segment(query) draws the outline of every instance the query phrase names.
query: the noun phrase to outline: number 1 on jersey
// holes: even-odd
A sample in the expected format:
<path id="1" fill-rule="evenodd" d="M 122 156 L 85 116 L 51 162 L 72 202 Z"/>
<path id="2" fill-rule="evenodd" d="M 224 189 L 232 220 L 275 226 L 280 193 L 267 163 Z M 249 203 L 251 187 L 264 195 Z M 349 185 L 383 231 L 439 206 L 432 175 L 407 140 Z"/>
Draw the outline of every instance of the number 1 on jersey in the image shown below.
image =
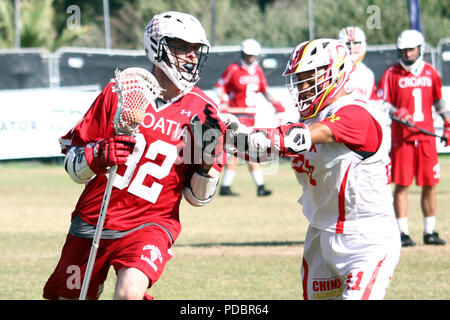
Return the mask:
<path id="1" fill-rule="evenodd" d="M 413 120 L 416 122 L 424 121 L 424 116 L 422 108 L 422 92 L 421 88 L 417 88 L 413 89 L 412 93 L 414 100 L 414 107 Z"/>

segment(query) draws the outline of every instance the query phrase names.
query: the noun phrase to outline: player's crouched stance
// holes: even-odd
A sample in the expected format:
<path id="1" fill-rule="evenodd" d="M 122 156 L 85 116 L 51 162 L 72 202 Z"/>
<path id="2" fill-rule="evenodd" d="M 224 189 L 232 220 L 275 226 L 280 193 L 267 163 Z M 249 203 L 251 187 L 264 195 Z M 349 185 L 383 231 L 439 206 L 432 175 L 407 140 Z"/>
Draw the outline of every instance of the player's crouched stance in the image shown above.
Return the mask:
<path id="1" fill-rule="evenodd" d="M 399 259 L 401 249 L 398 228 L 395 218 L 390 183 L 390 161 L 386 147 L 387 142 L 375 110 L 371 110 L 365 101 L 359 100 L 343 89 L 352 69 L 352 63 L 345 43 L 330 39 L 321 39 L 302 43 L 295 48 L 284 72 L 292 97 L 301 114 L 302 122 L 285 125 L 272 129 L 254 129 L 250 133 L 240 130 L 242 135 L 247 137 L 248 148 L 229 145 L 228 149 L 239 148 L 235 152 L 245 153 L 246 156 L 260 159 L 275 151 L 292 158 L 292 167 L 304 193 L 299 201 L 310 224 L 306 235 L 302 269 L 303 299 L 383 299 Z"/>

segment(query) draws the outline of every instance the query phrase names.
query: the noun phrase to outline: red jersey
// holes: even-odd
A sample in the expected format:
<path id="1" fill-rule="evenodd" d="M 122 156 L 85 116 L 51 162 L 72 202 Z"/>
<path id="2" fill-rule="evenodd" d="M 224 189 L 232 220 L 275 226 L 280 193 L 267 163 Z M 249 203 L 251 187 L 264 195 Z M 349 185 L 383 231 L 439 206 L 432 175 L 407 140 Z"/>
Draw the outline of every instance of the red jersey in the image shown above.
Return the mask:
<path id="1" fill-rule="evenodd" d="M 221 77 L 216 84 L 216 88 L 227 94 L 229 98 L 228 102 L 230 109 L 235 108 L 243 108 L 250 109 L 243 112 L 235 112 L 238 113 L 255 113 L 255 110 L 257 98 L 257 93 L 260 92 L 265 93 L 268 88 L 267 80 L 261 67 L 257 64 L 249 68 L 248 68 L 236 62 L 231 64 L 226 68 Z"/>
<path id="2" fill-rule="evenodd" d="M 182 197 L 181 190 L 187 186 L 194 171 L 193 158 L 193 143 L 187 143 L 183 150 L 184 154 L 180 155 L 183 138 L 190 135 L 189 121 L 196 113 L 202 122 L 205 118 L 203 111 L 206 105 L 210 104 L 217 110 L 215 103 L 199 88 L 195 87 L 176 101 L 157 108 L 150 104 L 147 108 L 144 120 L 139 127 L 139 132 L 136 136 L 136 144 L 132 153 L 124 165 L 119 165 L 114 182 L 104 226 L 107 229 L 123 231 L 132 229 L 146 223 L 157 223 L 166 228 L 175 241 L 181 229 L 179 214 L 179 207 Z M 71 146 L 84 146 L 114 134 L 112 123 L 117 105 L 117 94 L 112 92 L 112 83 L 110 83 L 102 91 L 80 122 L 60 140 L 63 154 Z M 92 225 L 96 225 L 107 181 L 107 175 L 97 175 L 87 183 L 71 217 L 77 215 L 84 221 Z M 222 166 L 214 165 L 220 171 Z"/>
<path id="3" fill-rule="evenodd" d="M 406 70 L 398 63 L 388 68 L 384 73 L 378 86 L 378 97 L 388 102 L 397 108 L 405 108 L 412 117 L 417 126 L 431 132 L 434 132 L 432 109 L 434 102 L 442 98 L 441 87 L 442 89 L 441 79 L 437 71 L 428 63 L 425 61 L 422 70 L 416 75 Z M 399 140 L 406 141 L 435 139 L 434 137 L 422 134 L 415 129 L 407 127 L 394 121 L 392 124 L 392 137 L 393 141 Z"/>

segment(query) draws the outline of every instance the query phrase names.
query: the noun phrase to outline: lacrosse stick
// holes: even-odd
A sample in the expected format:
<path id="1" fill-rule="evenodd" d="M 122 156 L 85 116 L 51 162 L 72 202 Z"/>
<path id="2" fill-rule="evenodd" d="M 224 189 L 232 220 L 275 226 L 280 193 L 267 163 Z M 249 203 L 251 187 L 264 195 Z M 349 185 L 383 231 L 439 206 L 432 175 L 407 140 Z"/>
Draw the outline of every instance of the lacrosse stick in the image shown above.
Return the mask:
<path id="1" fill-rule="evenodd" d="M 392 117 L 391 119 L 394 121 L 406 126 L 409 127 L 417 129 L 418 131 L 424 134 L 432 136 L 439 138 L 441 142 L 447 143 L 447 138 L 444 136 L 439 135 L 421 128 L 408 122 L 400 120 L 396 118 Z"/>
<path id="2" fill-rule="evenodd" d="M 113 121 L 113 127 L 117 134 L 134 136 L 138 132 L 138 128 L 144 117 L 147 106 L 155 100 L 160 95 L 161 89 L 157 81 L 149 71 L 141 68 L 128 68 L 121 72 L 115 71 L 114 85 L 112 90 L 118 94 L 118 103 L 116 112 Z M 79 298 L 81 300 L 85 300 L 87 294 L 95 260 L 99 244 L 111 193 L 114 179 L 117 169 L 117 165 L 110 168 L 107 185 L 104 194 L 88 261 Z"/>

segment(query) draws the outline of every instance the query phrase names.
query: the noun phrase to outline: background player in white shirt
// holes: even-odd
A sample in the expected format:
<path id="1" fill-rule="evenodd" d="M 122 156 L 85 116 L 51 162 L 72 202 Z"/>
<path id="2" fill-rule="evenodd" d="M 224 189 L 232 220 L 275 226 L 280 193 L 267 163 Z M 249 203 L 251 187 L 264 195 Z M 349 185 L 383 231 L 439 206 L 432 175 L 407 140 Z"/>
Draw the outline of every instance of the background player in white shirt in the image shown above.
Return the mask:
<path id="1" fill-rule="evenodd" d="M 303 193 L 299 201 L 310 224 L 306 235 L 302 268 L 303 299 L 382 299 L 391 280 L 400 256 L 400 238 L 393 207 L 390 183 L 390 162 L 385 134 L 379 120 L 379 111 L 367 107 L 366 102 L 348 93 L 344 88 L 352 69 L 352 62 L 345 43 L 334 39 L 318 39 L 299 44 L 293 52 L 284 73 L 294 102 L 302 118 L 302 122 L 286 124 L 273 129 L 255 129 L 250 133 L 238 128 L 242 135 L 248 138 L 249 148 L 234 149 L 238 153 L 245 153 L 250 157 L 264 157 L 276 152 L 283 156 L 292 157 L 292 166 Z M 227 146 L 229 151 L 240 146 Z"/>
<path id="2" fill-rule="evenodd" d="M 87 262 L 107 180 L 106 173 L 110 167 L 117 165 L 117 173 L 115 177 L 101 240 L 98 249 L 87 295 L 87 299 L 98 299 L 110 267 L 115 267 L 117 282 L 114 295 L 114 299 L 153 299 L 146 291 L 158 280 L 167 262 L 172 256 L 170 248 L 181 231 L 179 209 L 182 196 L 192 205 L 199 206 L 209 203 L 215 195 L 221 169 L 225 161 L 224 154 L 221 150 L 222 143 L 218 143 L 216 149 L 208 154 L 214 161 L 206 163 L 204 158 L 196 159 L 195 155 L 206 156 L 206 148 L 196 149 L 197 144 L 204 146 L 202 136 L 199 141 L 192 133 L 191 120 L 197 115 L 202 124 L 201 129 L 215 129 L 218 141 L 225 130 L 224 125 L 218 118 L 216 105 L 202 90 L 194 86 L 200 77 L 210 46 L 203 28 L 196 18 L 187 14 L 171 11 L 155 15 L 146 27 L 144 41 L 146 53 L 153 66 L 152 72 L 162 89 L 161 95 L 147 106 L 144 119 L 135 137 L 116 135 L 112 125 L 118 100 L 117 95 L 112 89 L 113 83 L 109 83 L 102 91 L 82 119 L 60 140 L 62 151 L 65 155 L 65 168 L 75 182 L 87 184 L 72 214 L 71 226 L 57 266 L 45 285 L 43 296 L 47 299 L 77 299 L 80 294 L 80 286 L 69 285 L 74 275 L 74 267 L 78 267 L 78 277 L 84 278 Z"/>
<path id="3" fill-rule="evenodd" d="M 421 196 L 421 207 L 424 219 L 424 231 L 423 238 L 424 244 L 441 245 L 447 243 L 435 233 L 436 215 L 436 186 L 439 181 L 440 175 L 437 150 L 435 137 L 421 133 L 416 129 L 408 127 L 404 124 L 414 124 L 421 128 L 430 132 L 435 132 L 432 107 L 434 106 L 436 111 L 442 118 L 444 122 L 444 136 L 450 137 L 450 112 L 446 109 L 441 90 L 442 86 L 439 74 L 431 65 L 423 60 L 425 42 L 422 34 L 416 30 L 405 30 L 398 36 L 397 46 L 400 56 L 399 62 L 387 68 L 382 77 L 379 84 L 378 94 L 388 107 L 392 117 L 403 122 L 403 124 L 393 121 L 391 126 L 392 130 L 392 149 L 391 153 L 393 182 L 395 186 L 394 193 L 394 205 L 401 233 L 402 246 L 412 246 L 416 244 L 409 236 L 407 212 L 407 196 L 409 187 L 415 178 L 416 184 L 422 187 Z M 450 139 L 447 139 L 447 146 L 450 142 Z"/>
<path id="4" fill-rule="evenodd" d="M 353 68 L 346 86 L 350 87 L 354 92 L 368 100 L 377 98 L 376 93 L 376 86 L 375 77 L 373 71 L 368 68 L 363 62 L 366 52 L 366 38 L 365 34 L 361 28 L 354 26 L 348 26 L 342 29 L 341 29 L 338 35 L 338 39 L 345 42 L 350 52 L 353 64 Z"/>

